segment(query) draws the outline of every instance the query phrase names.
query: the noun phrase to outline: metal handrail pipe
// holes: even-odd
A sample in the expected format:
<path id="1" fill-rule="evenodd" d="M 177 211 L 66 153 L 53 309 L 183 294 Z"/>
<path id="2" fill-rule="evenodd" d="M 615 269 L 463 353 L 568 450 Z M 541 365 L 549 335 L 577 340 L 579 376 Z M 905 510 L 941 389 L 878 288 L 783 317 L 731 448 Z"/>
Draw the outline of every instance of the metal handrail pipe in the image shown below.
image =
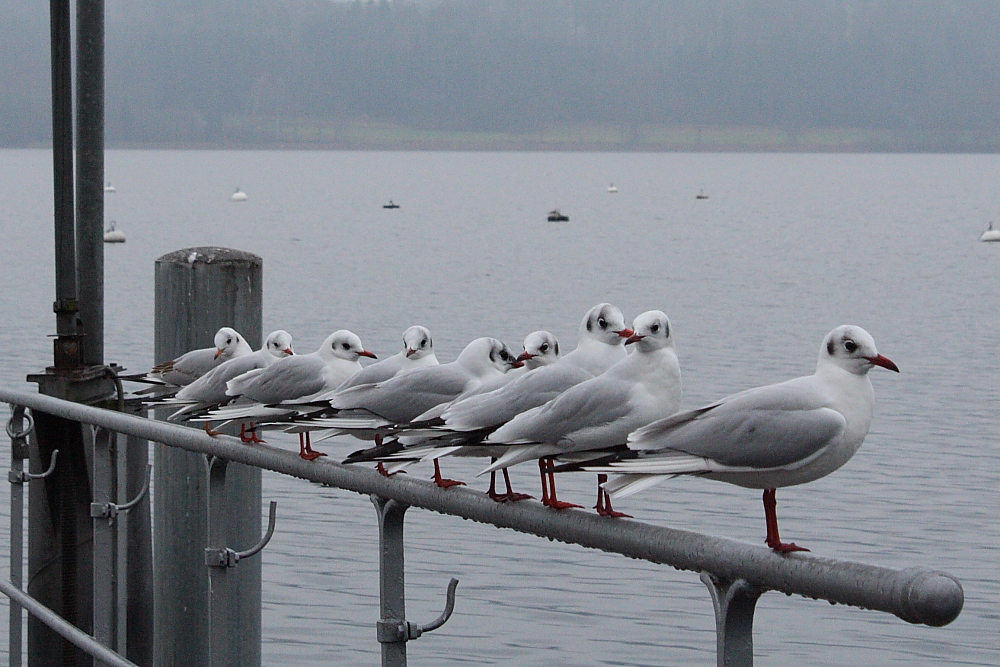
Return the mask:
<path id="1" fill-rule="evenodd" d="M 628 520 L 613 520 L 583 511 L 555 511 L 534 502 L 496 504 L 484 494 L 463 488 L 442 489 L 430 483 L 401 476 L 385 477 L 374 470 L 324 461 L 305 461 L 292 452 L 260 444 L 248 445 L 229 435 L 212 437 L 201 431 L 29 393 L 0 389 L 0 400 L 72 420 L 95 425 L 164 444 L 294 476 L 367 495 L 375 495 L 430 510 L 556 540 L 696 572 L 706 572 L 728 581 L 744 580 L 760 588 L 894 614 L 907 622 L 938 626 L 948 625 L 961 613 L 965 596 L 959 580 L 947 573 L 920 568 L 895 569 L 822 557 L 806 553 L 779 554 L 769 549 L 737 541 Z"/>
<path id="2" fill-rule="evenodd" d="M 86 653 L 109 667 L 138 667 L 137 665 L 99 643 L 92 637 L 65 620 L 53 611 L 6 580 L 0 578 L 0 591 L 36 617 L 57 633 L 72 643 Z"/>

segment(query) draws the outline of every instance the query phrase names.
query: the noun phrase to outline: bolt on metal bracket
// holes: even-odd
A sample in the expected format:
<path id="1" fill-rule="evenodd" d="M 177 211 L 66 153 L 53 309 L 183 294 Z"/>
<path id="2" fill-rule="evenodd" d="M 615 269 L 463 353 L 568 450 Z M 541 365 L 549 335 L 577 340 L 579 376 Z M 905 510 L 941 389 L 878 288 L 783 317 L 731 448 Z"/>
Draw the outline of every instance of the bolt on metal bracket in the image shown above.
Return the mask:
<path id="1" fill-rule="evenodd" d="M 441 615 L 431 623 L 423 625 L 403 620 L 391 619 L 378 621 L 376 625 L 378 643 L 392 643 L 417 639 L 424 633 L 438 629 L 446 623 L 453 613 L 457 586 L 460 581 L 456 578 L 452 578 L 448 585 L 446 593 L 446 606 Z"/>
<path id="2" fill-rule="evenodd" d="M 91 518 L 106 518 L 111 521 L 120 514 L 126 513 L 142 500 L 148 491 L 150 480 L 152 465 L 147 465 L 144 484 L 138 495 L 132 500 L 122 505 L 108 502 L 95 502 L 90 504 L 90 514 Z"/>
<path id="3" fill-rule="evenodd" d="M 205 564 L 210 567 L 229 568 L 236 567 L 240 560 L 254 556 L 263 550 L 273 536 L 276 522 L 276 501 L 270 501 L 269 508 L 268 528 L 265 534 L 258 544 L 247 550 L 238 552 L 230 548 L 219 549 L 205 548 Z"/>

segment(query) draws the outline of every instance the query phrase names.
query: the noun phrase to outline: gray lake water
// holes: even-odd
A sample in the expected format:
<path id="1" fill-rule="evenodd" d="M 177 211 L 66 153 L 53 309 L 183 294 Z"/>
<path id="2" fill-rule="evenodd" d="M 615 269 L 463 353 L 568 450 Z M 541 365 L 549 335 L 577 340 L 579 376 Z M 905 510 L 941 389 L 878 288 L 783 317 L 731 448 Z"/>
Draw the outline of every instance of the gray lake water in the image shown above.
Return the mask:
<path id="1" fill-rule="evenodd" d="M 333 329 L 350 328 L 379 356 L 395 353 L 404 328 L 417 322 L 432 329 L 440 360 L 449 362 L 474 336 L 493 335 L 516 347 L 530 330 L 549 329 L 570 349 L 582 314 L 596 302 L 611 301 L 630 318 L 654 307 L 666 311 L 673 323 L 684 379 L 685 405 L 690 408 L 742 389 L 811 373 L 823 335 L 842 322 L 863 325 L 903 373 L 875 371 L 876 417 L 864 447 L 844 468 L 818 482 L 778 492 L 782 535 L 823 555 L 900 568 L 917 565 L 951 572 L 965 585 L 965 610 L 946 628 L 912 626 L 892 616 L 771 593 L 756 606 L 755 638 L 757 665 L 994 665 L 1000 662 L 1000 511 L 998 421 L 1000 245 L 977 242 L 989 219 L 1000 220 L 1000 156 L 866 155 L 109 151 L 106 174 L 118 190 L 106 197 L 106 212 L 129 237 L 124 245 L 106 247 L 106 358 L 138 372 L 152 364 L 153 261 L 170 250 L 216 244 L 256 252 L 265 259 L 264 331 L 282 327 L 294 334 L 296 351 L 311 352 Z M 407 519 L 408 617 L 422 623 L 438 616 L 449 576 L 461 578 L 455 615 L 445 627 L 408 645 L 412 665 L 714 665 L 714 620 L 709 594 L 695 575 L 411 509 Z M 367 498 L 265 472 L 263 500 L 279 499 L 279 525 L 264 557 L 264 664 L 293 666 L 378 664 L 374 625 L 378 615 L 377 518 Z M 51 159 L 47 151 L 0 151 L 0 220 L 5 246 L 0 272 L 0 382 L 26 390 L 24 376 L 50 363 L 53 301 Z M 759 492 L 701 479 L 677 479 L 615 504 L 640 520 L 761 544 L 765 531 Z M 592 504 L 593 475 L 579 474 L 560 482 L 560 497 Z M 482 487 L 477 461 L 449 462 L 446 471 Z M 533 465 L 514 469 L 515 486 L 538 492 Z M 356 449 L 357 441 L 323 443 L 334 457 Z M 544 214 L 559 206 L 571 222 L 547 224 Z M 229 202 L 237 185 L 250 195 L 245 203 Z M 294 449 L 293 440 L 271 435 L 268 442 Z M 391 197 L 401 209 L 382 210 Z M 711 199 L 694 200 L 701 187 Z"/>

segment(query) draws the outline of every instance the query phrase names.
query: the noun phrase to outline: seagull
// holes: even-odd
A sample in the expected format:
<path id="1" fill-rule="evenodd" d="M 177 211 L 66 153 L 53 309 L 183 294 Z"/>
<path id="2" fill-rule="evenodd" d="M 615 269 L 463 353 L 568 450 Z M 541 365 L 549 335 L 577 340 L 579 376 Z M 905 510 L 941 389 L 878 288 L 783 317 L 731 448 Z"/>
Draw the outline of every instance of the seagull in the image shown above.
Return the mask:
<path id="1" fill-rule="evenodd" d="M 547 331 L 536 331 L 529 334 L 523 341 L 524 352 L 518 356 L 516 360 L 522 363 L 521 367 L 512 369 L 498 376 L 493 377 L 473 387 L 459 395 L 449 403 L 442 403 L 419 415 L 411 421 L 415 423 L 428 422 L 440 418 L 442 413 L 454 405 L 470 397 L 488 393 L 498 389 L 521 377 L 528 372 L 556 362 L 559 357 L 559 343 L 557 338 L 551 333 Z"/>
<path id="2" fill-rule="evenodd" d="M 419 415 L 440 404 L 453 400 L 456 396 L 521 365 L 507 345 L 495 338 L 483 337 L 470 342 L 455 361 L 416 370 L 373 385 L 361 385 L 337 392 L 330 398 L 330 406 L 341 411 L 356 410 L 365 412 L 370 418 L 366 421 L 369 428 L 372 415 L 382 420 L 378 425 L 407 424 Z M 352 417 L 314 421 L 319 427 L 351 429 Z M 459 483 L 441 478 L 439 464 L 435 461 L 434 481 L 443 488 Z"/>
<path id="3" fill-rule="evenodd" d="M 747 390 L 698 409 L 682 412 L 650 424 L 629 435 L 630 458 L 587 469 L 605 473 L 622 473 L 603 486 L 612 497 L 623 497 L 654 485 L 670 475 L 693 474 L 749 488 L 762 489 L 767 531 L 765 543 L 776 552 L 808 551 L 794 544 L 781 542 L 778 531 L 775 488 L 806 483 L 828 475 L 846 463 L 861 446 L 869 430 L 874 410 L 874 392 L 867 373 L 877 366 L 899 373 L 897 365 L 877 351 L 873 337 L 861 327 L 843 324 L 827 334 L 821 346 L 815 374 L 776 384 Z"/>
<path id="4" fill-rule="evenodd" d="M 580 338 L 576 349 L 553 363 L 517 378 L 495 391 L 455 402 L 441 414 L 447 428 L 457 431 L 474 431 L 497 427 L 515 418 L 518 414 L 547 402 L 573 386 L 599 375 L 628 356 L 623 343 L 634 332 L 626 326 L 621 311 L 611 304 L 601 303 L 589 310 L 579 327 Z"/>
<path id="5" fill-rule="evenodd" d="M 170 361 L 157 365 L 142 379 L 158 384 L 163 384 L 173 387 L 182 387 L 190 384 L 219 365 L 234 358 L 252 354 L 254 351 L 242 336 L 232 328 L 223 327 L 215 334 L 214 341 L 216 346 L 190 351 Z"/>
<path id="6" fill-rule="evenodd" d="M 360 371 L 359 357 L 378 358 L 374 354 L 364 349 L 358 335 L 346 330 L 340 330 L 327 337 L 317 351 L 309 354 L 289 356 L 278 360 L 265 368 L 254 369 L 228 381 L 226 395 L 253 403 L 229 406 L 210 412 L 208 417 L 212 419 L 236 419 L 266 416 L 283 416 L 295 410 L 295 405 L 308 402 L 340 385 L 352 375 Z M 325 454 L 317 452 L 300 436 L 300 457 L 311 460 Z"/>
<path id="7" fill-rule="evenodd" d="M 337 389 L 341 390 L 364 384 L 372 384 L 386 380 L 403 373 L 420 368 L 440 365 L 434 353 L 433 342 L 429 330 L 422 326 L 412 326 L 403 333 L 403 349 L 397 354 L 366 367 L 348 379 Z"/>
<path id="8" fill-rule="evenodd" d="M 179 410 L 170 415 L 168 419 L 174 421 L 180 419 L 183 415 L 228 403 L 234 398 L 227 394 L 227 382 L 232 379 L 252 370 L 265 368 L 277 360 L 294 354 L 292 347 L 292 336 L 283 330 L 276 330 L 268 335 L 261 349 L 251 354 L 230 359 L 216 367 L 190 384 L 185 386 L 173 397 L 165 399 L 160 405 L 182 406 Z M 205 422 L 207 432 L 214 433 L 208 429 L 209 422 Z"/>
<path id="9" fill-rule="evenodd" d="M 621 311 L 610 303 L 599 303 L 586 313 L 579 327 L 579 341 L 575 350 L 555 361 L 488 392 L 468 392 L 458 397 L 450 404 L 443 404 L 417 417 L 416 421 L 429 420 L 439 416 L 444 423 L 434 432 L 421 431 L 401 435 L 388 447 L 355 452 L 347 461 L 380 460 L 394 460 L 392 471 L 397 471 L 416 461 L 449 455 L 470 456 L 502 454 L 505 448 L 462 447 L 467 444 L 475 444 L 498 427 L 525 411 L 544 404 L 568 389 L 601 373 L 628 356 L 623 343 L 634 332 L 627 327 Z M 489 494 L 499 502 L 531 498 L 524 494 L 515 494 L 510 486 L 509 475 L 504 468 L 507 494 Z M 495 489 L 495 476 L 491 475 L 491 489 Z"/>
<path id="10" fill-rule="evenodd" d="M 554 466 L 549 457 L 604 449 L 626 442 L 629 433 L 679 409 L 681 398 L 681 375 L 669 319 L 663 311 L 653 310 L 639 315 L 633 322 L 633 333 L 625 343 L 635 346 L 635 351 L 601 375 L 574 386 L 544 405 L 520 414 L 487 437 L 484 443 L 510 445 L 504 454 L 480 474 L 508 467 L 524 461 L 538 459 L 542 477 L 543 503 L 556 509 L 577 506 L 557 500 L 553 475 L 547 470 Z M 609 500 L 599 488 L 597 510 L 605 516 L 625 516 L 611 509 Z"/>

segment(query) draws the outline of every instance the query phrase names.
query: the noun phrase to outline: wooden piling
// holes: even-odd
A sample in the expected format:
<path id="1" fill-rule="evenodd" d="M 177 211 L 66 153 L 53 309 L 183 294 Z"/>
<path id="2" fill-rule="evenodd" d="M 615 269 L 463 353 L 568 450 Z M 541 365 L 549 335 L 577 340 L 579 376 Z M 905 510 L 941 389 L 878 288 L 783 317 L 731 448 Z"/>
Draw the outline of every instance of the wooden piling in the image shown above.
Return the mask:
<path id="1" fill-rule="evenodd" d="M 261 662 L 261 559 L 242 561 L 230 574 L 232 612 L 229 630 L 231 654 L 209 661 L 208 575 L 205 563 L 205 549 L 208 544 L 208 468 L 205 456 L 156 444 L 154 456 L 154 517 L 155 667 L 187 667 L 193 665 L 259 666 Z M 162 364 L 189 350 L 212 346 L 215 332 L 224 325 L 236 329 L 255 349 L 262 341 L 262 259 L 254 254 L 225 248 L 203 247 L 174 251 L 155 261 L 155 361 Z M 236 550 L 257 544 L 261 535 L 261 470 L 231 463 L 226 476 L 226 534 Z"/>

